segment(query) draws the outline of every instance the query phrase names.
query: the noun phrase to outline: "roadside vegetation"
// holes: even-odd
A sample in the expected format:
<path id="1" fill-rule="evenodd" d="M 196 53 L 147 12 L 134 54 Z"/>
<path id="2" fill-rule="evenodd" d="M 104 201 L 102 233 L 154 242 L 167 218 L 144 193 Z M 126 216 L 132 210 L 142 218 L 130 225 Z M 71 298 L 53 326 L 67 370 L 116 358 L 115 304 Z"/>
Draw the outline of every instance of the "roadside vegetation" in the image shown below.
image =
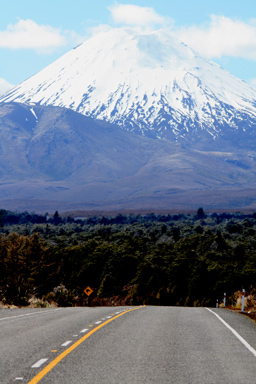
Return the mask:
<path id="1" fill-rule="evenodd" d="M 5 304 L 42 306 L 51 305 L 67 306 L 84 305 L 135 305 L 139 304 L 158 305 L 184 305 L 188 306 L 215 305 L 216 299 L 222 300 L 224 291 L 227 293 L 227 304 L 232 305 L 236 299 L 234 293 L 243 288 L 252 293 L 256 285 L 256 214 L 226 213 L 206 214 L 200 207 L 195 215 L 158 215 L 154 214 L 138 215 L 118 215 L 114 217 L 91 217 L 76 219 L 69 217 L 60 217 L 57 211 L 52 217 L 26 213 L 15 213 L 0 209 L 0 301 Z M 88 285 L 94 292 L 88 297 L 83 291 Z M 254 296 L 249 300 L 252 306 Z"/>

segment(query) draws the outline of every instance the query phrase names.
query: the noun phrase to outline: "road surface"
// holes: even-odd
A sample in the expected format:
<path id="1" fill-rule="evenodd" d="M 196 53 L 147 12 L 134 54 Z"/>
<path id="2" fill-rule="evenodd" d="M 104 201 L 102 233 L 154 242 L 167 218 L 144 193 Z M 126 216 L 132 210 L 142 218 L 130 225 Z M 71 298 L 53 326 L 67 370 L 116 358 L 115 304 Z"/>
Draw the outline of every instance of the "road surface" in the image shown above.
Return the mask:
<path id="1" fill-rule="evenodd" d="M 223 309 L 172 307 L 145 307 L 62 308 L 54 309 L 0 309 L 0 383 L 59 384 L 137 384 L 169 384 L 247 384 L 256 383 L 256 326 L 251 320 L 240 314 Z"/>

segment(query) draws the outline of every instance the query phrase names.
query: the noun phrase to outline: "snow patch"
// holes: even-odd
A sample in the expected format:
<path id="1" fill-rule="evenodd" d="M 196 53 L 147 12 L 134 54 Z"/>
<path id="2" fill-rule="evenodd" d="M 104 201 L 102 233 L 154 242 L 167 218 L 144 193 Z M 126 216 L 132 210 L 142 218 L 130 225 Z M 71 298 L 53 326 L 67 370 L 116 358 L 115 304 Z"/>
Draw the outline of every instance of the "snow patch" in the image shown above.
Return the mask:
<path id="1" fill-rule="evenodd" d="M 36 122 L 38 122 L 38 118 L 34 110 L 32 109 L 34 108 L 30 108 L 31 113 L 33 114 L 36 119 Z"/>

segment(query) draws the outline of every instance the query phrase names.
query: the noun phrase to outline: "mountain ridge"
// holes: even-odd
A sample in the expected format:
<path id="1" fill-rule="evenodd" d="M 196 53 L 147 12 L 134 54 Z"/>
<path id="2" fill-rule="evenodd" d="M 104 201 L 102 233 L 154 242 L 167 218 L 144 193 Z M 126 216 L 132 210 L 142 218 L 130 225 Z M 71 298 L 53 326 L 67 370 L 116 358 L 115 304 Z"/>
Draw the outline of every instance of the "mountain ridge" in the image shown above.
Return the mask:
<path id="1" fill-rule="evenodd" d="M 100 210 L 105 209 L 167 209 L 194 209 L 203 205 L 206 209 L 256 207 L 256 176 L 255 171 L 256 151 L 252 148 L 245 151 L 233 147 L 233 151 L 210 150 L 205 151 L 164 140 L 151 139 L 123 131 L 120 127 L 84 116 L 69 109 L 49 106 L 29 105 L 18 103 L 0 103 L 0 203 L 3 208 L 42 211 L 44 207 L 51 207 L 62 211 L 78 209 Z"/>
<path id="2" fill-rule="evenodd" d="M 216 64 L 201 57 L 185 44 L 177 40 L 168 32 L 161 30 L 148 33 L 135 32 L 131 29 L 116 28 L 97 34 L 63 56 L 37 74 L 22 83 L 0 98 L 0 102 L 12 101 L 65 107 L 90 117 L 118 125 L 126 130 L 150 137 L 166 139 L 178 142 L 194 141 L 198 143 L 202 140 L 212 142 L 218 137 L 227 134 L 231 135 L 256 129 L 256 91 L 241 80 L 237 79 Z"/>

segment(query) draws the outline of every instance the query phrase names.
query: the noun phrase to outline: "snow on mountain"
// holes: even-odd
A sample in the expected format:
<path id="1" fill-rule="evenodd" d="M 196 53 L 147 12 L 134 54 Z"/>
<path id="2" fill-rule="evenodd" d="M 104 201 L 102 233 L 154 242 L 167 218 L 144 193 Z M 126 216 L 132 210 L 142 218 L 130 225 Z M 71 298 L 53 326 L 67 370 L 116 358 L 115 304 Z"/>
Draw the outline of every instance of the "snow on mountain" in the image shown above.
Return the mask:
<path id="1" fill-rule="evenodd" d="M 186 139 L 190 133 L 197 135 L 203 132 L 214 139 L 222 134 L 223 128 L 233 131 L 244 131 L 256 125 L 256 91 L 243 81 L 236 78 L 216 64 L 201 57 L 186 45 L 173 37 L 171 33 L 163 30 L 140 33 L 133 30 L 120 28 L 99 33 L 72 50 L 38 73 L 11 90 L 0 98 L 0 102 L 8 102 L 35 103 L 69 108 L 84 115 L 116 124 L 124 128 L 144 135 L 175 140 Z"/>

